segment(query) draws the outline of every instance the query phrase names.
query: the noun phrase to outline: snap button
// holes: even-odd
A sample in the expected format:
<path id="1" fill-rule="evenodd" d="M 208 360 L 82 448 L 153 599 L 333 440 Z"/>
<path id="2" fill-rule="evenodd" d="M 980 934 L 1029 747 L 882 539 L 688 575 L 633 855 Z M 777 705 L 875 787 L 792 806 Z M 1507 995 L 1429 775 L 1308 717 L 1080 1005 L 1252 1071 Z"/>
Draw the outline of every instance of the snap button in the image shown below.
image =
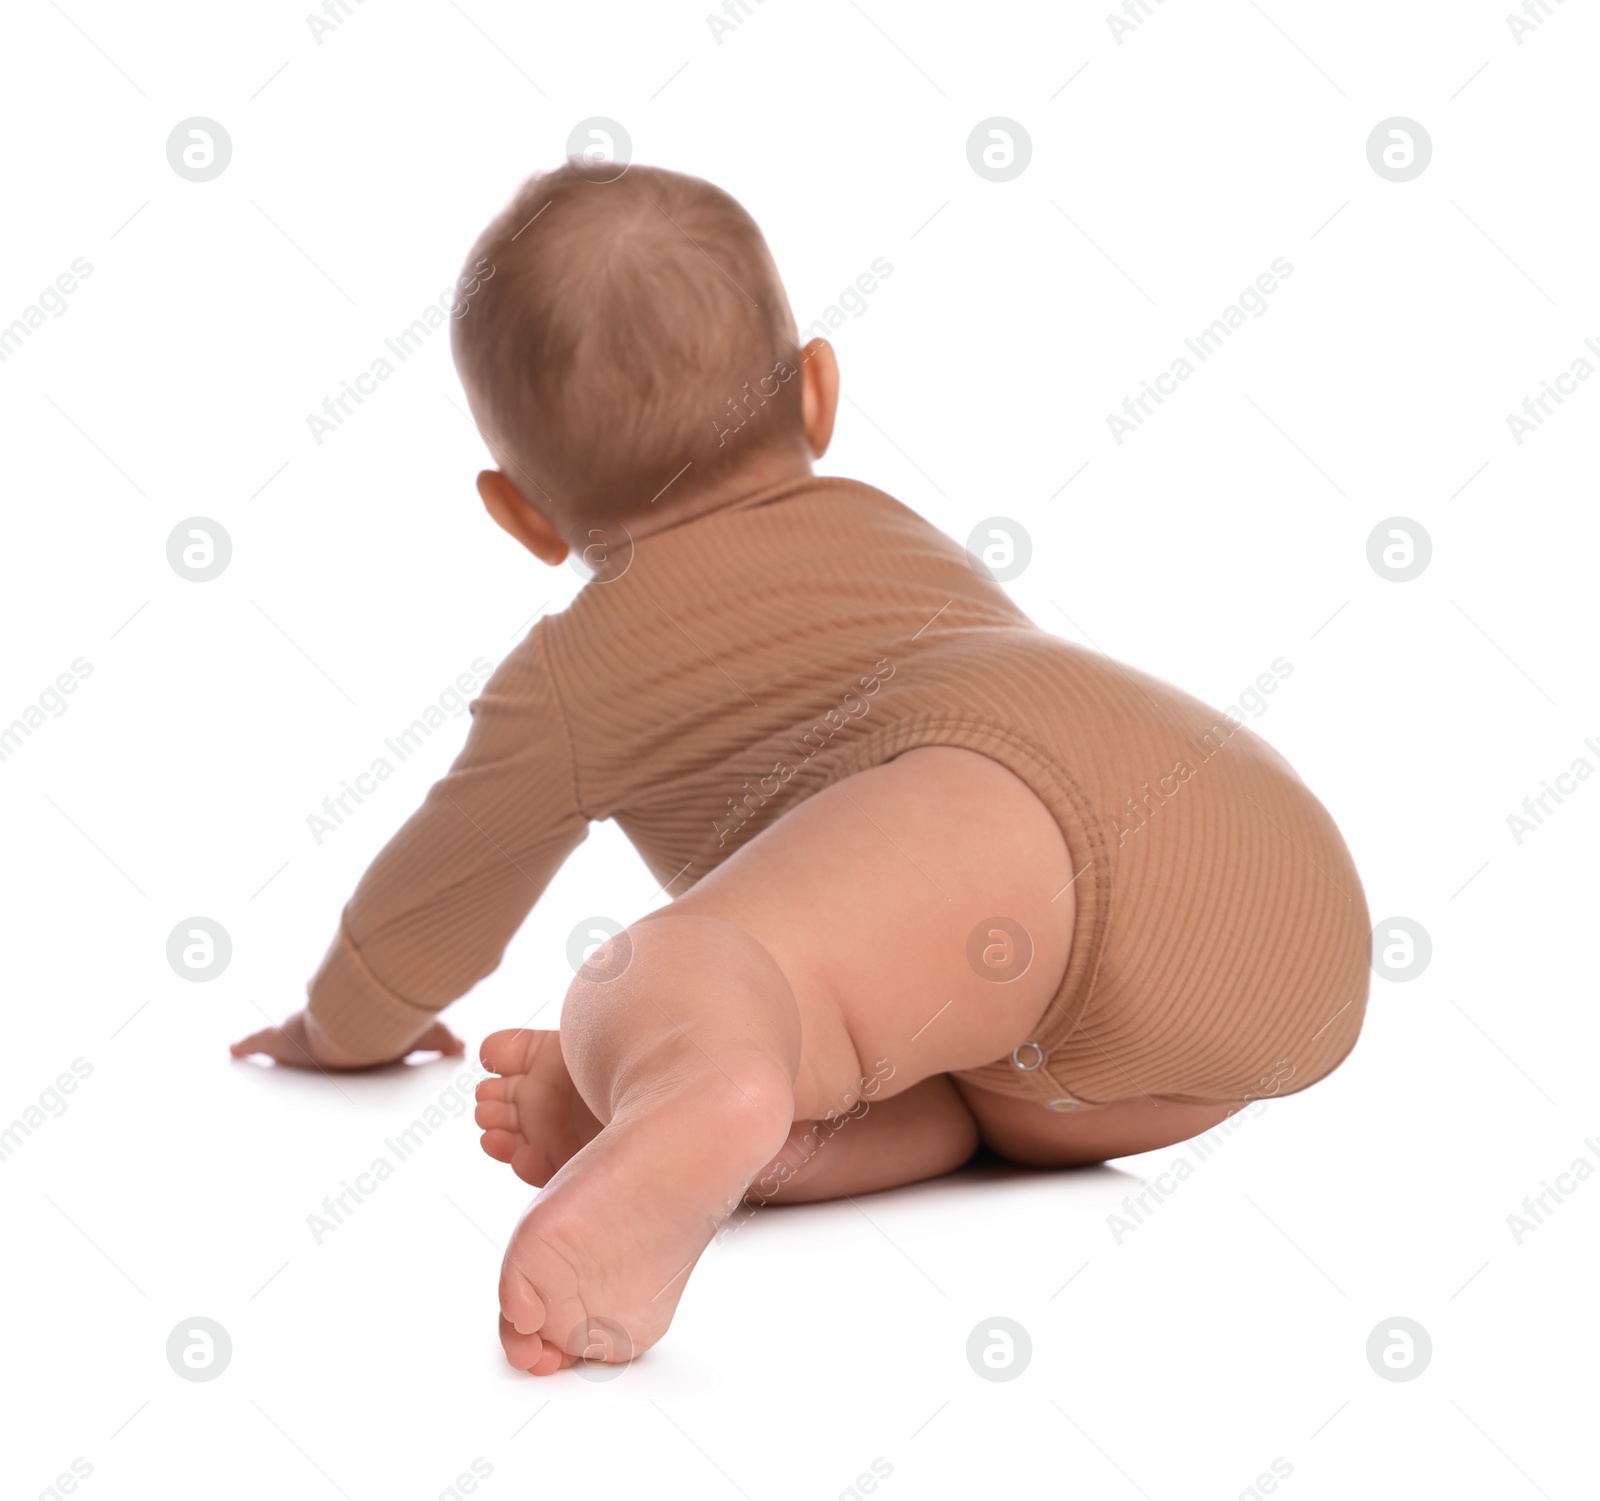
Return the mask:
<path id="1" fill-rule="evenodd" d="M 1022 1071 L 1034 1071 L 1042 1066 L 1045 1056 L 1042 1048 L 1036 1042 L 1025 1042 L 1013 1050 L 1011 1061 L 1016 1068 Z M 1032 1061 L 1024 1062 L 1022 1056 L 1027 1049 L 1032 1051 Z"/>

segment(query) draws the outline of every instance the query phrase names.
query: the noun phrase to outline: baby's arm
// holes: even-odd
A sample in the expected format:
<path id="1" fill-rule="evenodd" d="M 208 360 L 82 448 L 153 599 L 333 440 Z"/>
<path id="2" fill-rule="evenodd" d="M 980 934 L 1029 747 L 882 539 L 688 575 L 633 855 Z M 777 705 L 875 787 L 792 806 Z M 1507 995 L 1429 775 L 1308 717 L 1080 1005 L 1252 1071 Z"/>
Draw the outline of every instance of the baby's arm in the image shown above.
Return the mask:
<path id="1" fill-rule="evenodd" d="M 566 857 L 586 836 L 588 820 L 579 808 L 564 713 L 549 676 L 537 627 L 495 672 L 472 707 L 473 723 L 465 746 L 451 768 L 371 864 L 343 912 L 338 931 L 309 989 L 310 1001 L 302 1023 L 291 1022 L 252 1049 L 280 1057 L 302 1047 L 324 1067 L 356 1067 L 392 1061 L 421 1046 L 456 1052 L 453 1036 L 436 1021 L 437 1013 L 497 966 L 510 939 Z"/>

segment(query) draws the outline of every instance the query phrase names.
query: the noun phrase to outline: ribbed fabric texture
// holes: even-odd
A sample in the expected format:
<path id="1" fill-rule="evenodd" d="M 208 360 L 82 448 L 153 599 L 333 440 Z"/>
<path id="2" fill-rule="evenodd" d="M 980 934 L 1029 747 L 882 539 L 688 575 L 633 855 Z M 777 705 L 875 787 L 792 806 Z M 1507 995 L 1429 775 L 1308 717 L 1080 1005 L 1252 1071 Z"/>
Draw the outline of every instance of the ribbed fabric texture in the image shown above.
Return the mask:
<path id="1" fill-rule="evenodd" d="M 311 989 L 312 1012 L 339 1046 L 374 1058 L 394 1055 L 443 1007 L 491 971 L 546 884 L 595 819 L 614 818 L 670 894 L 678 896 L 791 806 L 840 778 L 922 745 L 956 745 L 989 754 L 1029 784 L 1056 816 L 1074 859 L 1076 918 L 1067 975 L 1030 1048 L 962 1076 L 976 1084 L 1067 1109 L 1140 1094 L 1183 1101 L 1229 1101 L 1303 1089 L 1337 1065 L 1356 1041 L 1367 997 L 1370 925 L 1358 876 L 1332 820 L 1282 758 L 1255 735 L 1169 685 L 1039 630 L 944 534 L 880 491 L 846 480 L 805 478 L 643 538 L 621 576 L 589 583 L 564 613 L 541 620 L 485 685 L 463 753 L 364 875 Z"/>

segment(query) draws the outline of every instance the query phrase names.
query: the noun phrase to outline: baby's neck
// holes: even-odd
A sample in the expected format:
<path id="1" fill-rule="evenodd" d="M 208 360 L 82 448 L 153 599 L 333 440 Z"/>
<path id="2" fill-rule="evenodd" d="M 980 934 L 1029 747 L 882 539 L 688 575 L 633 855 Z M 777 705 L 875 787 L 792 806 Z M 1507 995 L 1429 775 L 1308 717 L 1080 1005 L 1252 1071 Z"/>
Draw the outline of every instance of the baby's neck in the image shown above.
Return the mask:
<path id="1" fill-rule="evenodd" d="M 767 456 L 724 476 L 709 486 L 675 498 L 673 494 L 676 484 L 670 484 L 642 515 L 626 520 L 627 531 L 635 540 L 736 504 L 752 496 L 791 481 L 810 477 L 814 472 L 810 456 L 786 453 Z M 677 483 L 683 483 L 690 476 L 684 475 Z"/>

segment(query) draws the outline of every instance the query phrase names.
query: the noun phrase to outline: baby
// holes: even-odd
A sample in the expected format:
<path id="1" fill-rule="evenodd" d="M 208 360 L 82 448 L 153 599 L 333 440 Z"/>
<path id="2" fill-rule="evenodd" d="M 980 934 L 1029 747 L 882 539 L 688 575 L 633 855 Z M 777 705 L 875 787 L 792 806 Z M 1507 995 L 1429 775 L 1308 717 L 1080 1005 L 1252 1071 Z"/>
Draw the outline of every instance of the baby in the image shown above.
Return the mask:
<path id="1" fill-rule="evenodd" d="M 834 430 L 840 370 L 825 340 L 803 347 L 763 235 L 732 197 L 698 178 L 636 165 L 619 178 L 576 160 L 527 182 L 469 252 L 476 288 L 453 322 L 454 358 L 496 467 L 476 482 L 493 520 L 547 565 L 580 555 L 592 577 L 566 611 L 540 620 L 484 686 L 462 754 L 364 874 L 298 1016 L 233 1048 L 325 1070 L 383 1064 L 419 1049 L 461 1051 L 436 1014 L 485 976 L 592 820 L 615 818 L 672 900 L 592 951 L 566 994 L 559 1032 L 501 1031 L 485 1040 L 477 1117 L 485 1151 L 541 1190 L 514 1231 L 499 1280 L 500 1336 L 511 1365 L 542 1375 L 581 1360 L 626 1360 L 662 1338 L 696 1260 L 730 1217 L 756 1205 L 852 1196 L 951 1172 L 980 1148 L 1032 1167 L 1084 1164 L 1168 1145 L 1209 1129 L 1252 1098 L 1304 1089 L 1339 1065 L 1359 1034 L 1368 985 L 1369 921 L 1357 873 L 1331 818 L 1284 760 L 1246 728 L 1167 684 L 1039 630 L 964 548 L 876 488 L 812 474 Z"/>

